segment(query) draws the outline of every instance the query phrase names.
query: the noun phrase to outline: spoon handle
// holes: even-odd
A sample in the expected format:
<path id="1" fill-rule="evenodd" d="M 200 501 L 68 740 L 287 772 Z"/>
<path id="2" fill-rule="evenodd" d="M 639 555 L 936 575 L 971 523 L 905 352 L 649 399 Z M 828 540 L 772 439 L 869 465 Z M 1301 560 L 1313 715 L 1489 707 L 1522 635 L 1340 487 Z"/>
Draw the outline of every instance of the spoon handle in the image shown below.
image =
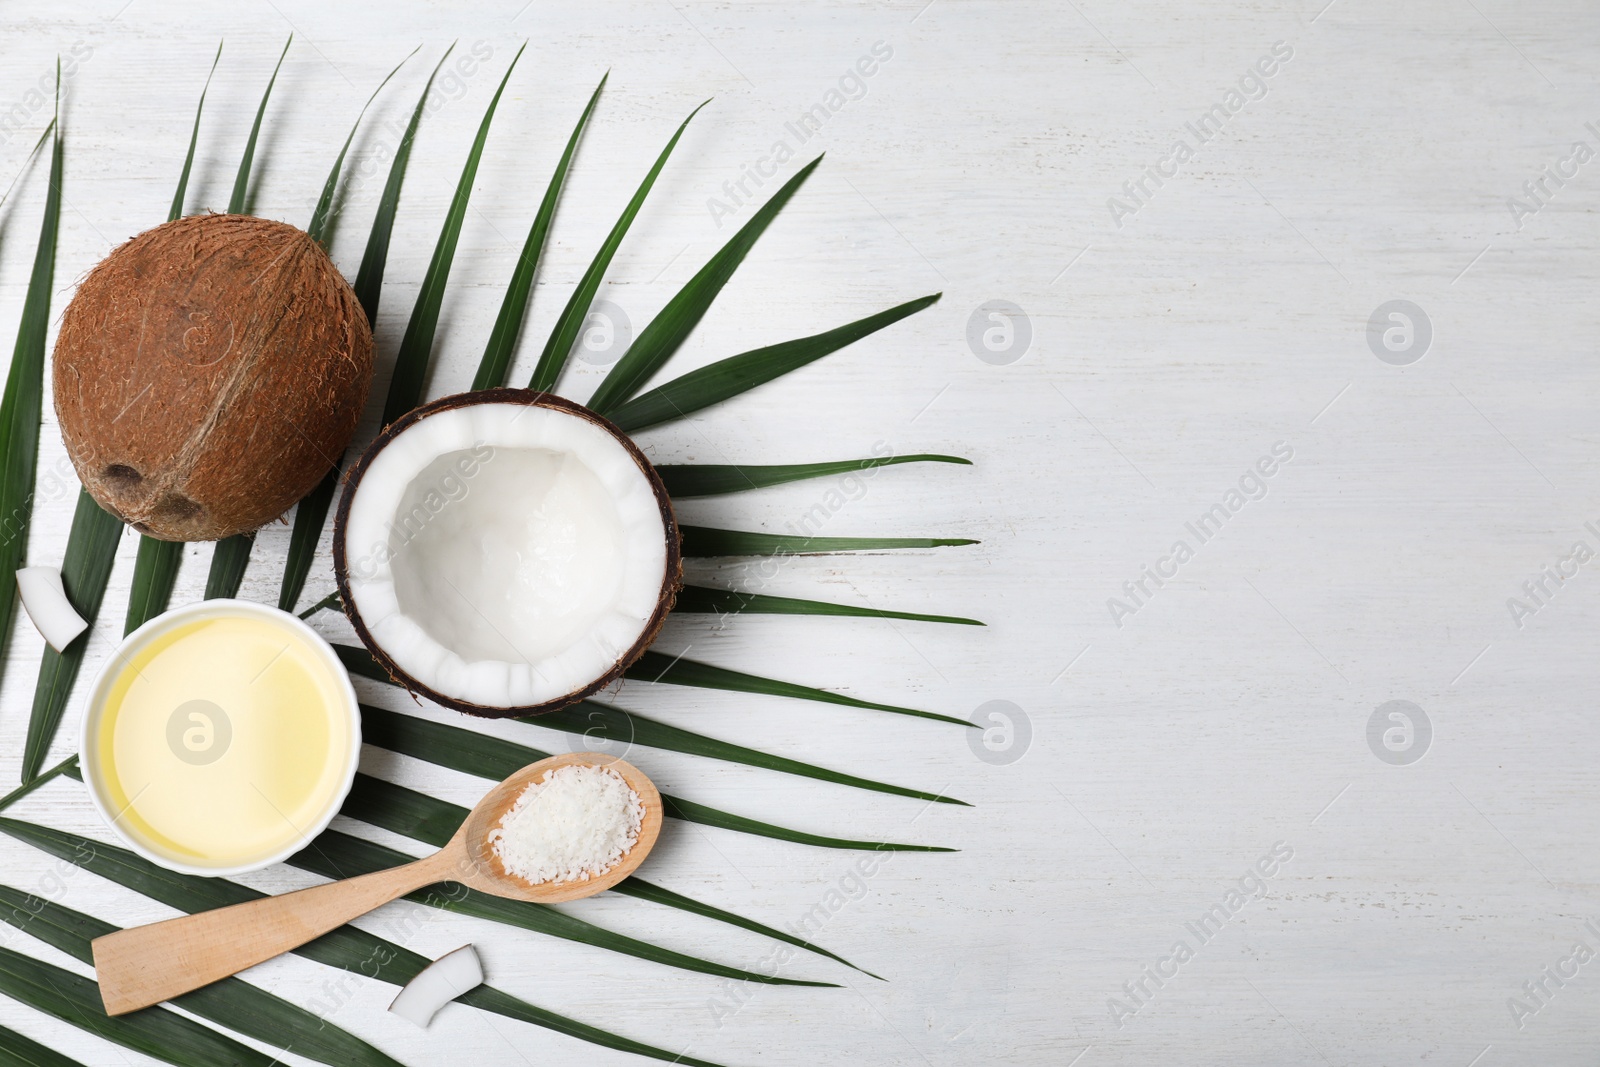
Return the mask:
<path id="1" fill-rule="evenodd" d="M 112 933 L 93 940 L 92 949 L 103 1001 L 108 1015 L 116 1016 L 176 997 L 293 949 L 418 888 L 447 879 L 455 872 L 450 848 L 403 866 Z"/>

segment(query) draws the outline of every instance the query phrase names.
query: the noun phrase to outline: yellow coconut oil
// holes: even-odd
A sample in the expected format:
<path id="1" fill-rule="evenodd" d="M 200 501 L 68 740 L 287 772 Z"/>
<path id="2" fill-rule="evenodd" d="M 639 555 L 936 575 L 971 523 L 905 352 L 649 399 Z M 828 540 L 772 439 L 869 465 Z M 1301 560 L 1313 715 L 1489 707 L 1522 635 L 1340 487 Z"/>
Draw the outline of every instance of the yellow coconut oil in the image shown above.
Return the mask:
<path id="1" fill-rule="evenodd" d="M 348 682 L 326 646 L 288 621 L 259 610 L 231 612 L 219 607 L 218 613 L 157 630 L 110 666 L 112 673 L 87 734 L 86 757 L 94 762 L 104 811 L 125 837 L 159 856 L 197 867 L 223 869 L 249 865 L 304 844 L 322 827 L 347 786 L 353 748 L 359 745 L 349 706 Z"/>

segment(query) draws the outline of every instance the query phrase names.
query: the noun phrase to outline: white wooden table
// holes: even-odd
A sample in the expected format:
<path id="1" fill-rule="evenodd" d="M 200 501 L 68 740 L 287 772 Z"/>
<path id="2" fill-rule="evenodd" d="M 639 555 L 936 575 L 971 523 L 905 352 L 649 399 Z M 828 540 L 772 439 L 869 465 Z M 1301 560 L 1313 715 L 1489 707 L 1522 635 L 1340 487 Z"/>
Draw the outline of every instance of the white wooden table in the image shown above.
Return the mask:
<path id="1" fill-rule="evenodd" d="M 79 58 L 66 89 L 67 172 L 54 314 L 108 249 L 165 217 L 199 89 L 219 37 L 227 42 L 207 106 L 190 207 L 223 209 L 249 120 L 285 34 L 297 32 L 263 134 L 256 213 L 303 225 L 338 144 L 372 86 L 412 47 L 423 44 L 360 134 L 335 259 L 352 275 L 398 130 L 432 60 L 454 38 L 475 72 L 446 81 L 416 145 L 376 331 L 381 358 L 392 358 L 478 117 L 521 38 L 530 41 L 488 142 L 446 302 L 430 396 L 467 386 L 539 195 L 588 92 L 612 71 L 553 233 L 514 377 L 523 380 L 571 287 L 672 127 L 709 95 L 600 291 L 638 330 L 747 216 L 727 190 L 787 146 L 761 197 L 820 149 L 829 154 L 678 357 L 676 370 L 836 325 L 925 292 L 944 291 L 936 308 L 741 400 L 641 437 L 661 461 L 795 462 L 895 452 L 955 451 L 975 466 L 897 466 L 830 512 L 825 533 L 969 535 L 979 547 L 788 561 L 762 591 L 984 618 L 987 629 L 778 617 L 675 620 L 660 647 L 722 665 L 965 716 L 998 699 L 1020 708 L 1010 750 L 974 750 L 957 727 L 793 701 L 630 684 L 619 703 L 716 736 L 973 801 L 971 809 L 900 800 L 648 749 L 632 755 L 663 787 L 716 806 L 816 831 L 957 846 L 957 855 L 898 855 L 858 886 L 848 878 L 857 857 L 676 824 L 644 872 L 669 887 L 783 927 L 847 888 L 817 939 L 890 981 L 803 958 L 785 972 L 841 982 L 845 989 L 763 988 L 737 1007 L 718 981 L 466 918 L 428 921 L 406 943 L 431 956 L 474 940 L 496 985 L 557 1011 L 726 1064 L 1547 1064 L 1590 1062 L 1600 1011 L 1600 963 L 1569 962 L 1576 942 L 1600 952 L 1599 719 L 1600 562 L 1590 562 L 1536 603 L 1522 589 L 1581 542 L 1600 551 L 1595 313 L 1600 166 L 1571 147 L 1600 151 L 1600 9 L 1580 3 L 1187 3 L 589 4 L 505 1 L 454 14 L 441 5 L 61 0 L 5 9 L 0 174 L 9 181 L 49 117 L 34 88 L 62 54 Z M 643 1063 L 462 1006 L 420 1033 L 383 1012 L 393 989 L 288 958 L 250 978 L 416 1064 Z M 571 907 L 616 929 L 744 967 L 760 966 L 772 944 L 722 925 L 619 897 Z M 123 924 L 166 917 L 165 907 L 0 839 L 0 880 Z M 818 482 L 683 504 L 686 522 L 781 531 L 839 486 Z M 5 209 L 0 257 L 0 337 L 16 327 L 45 182 L 36 167 Z M 15 781 L 41 643 L 24 619 L 10 640 L 0 701 L 0 783 Z M 48 413 L 30 560 L 58 562 L 76 490 Z M 120 628 L 136 543 L 128 538 L 53 760 L 71 752 L 83 692 Z M 0 1020 L 90 1065 L 139 1058 L 0 997 Z M 365 770 L 461 803 L 477 797 L 479 781 L 369 748 Z M 67 830 L 104 834 L 80 787 L 58 781 L 13 811 Z M 272 601 L 289 534 L 263 533 L 243 595 Z M 188 551 L 176 602 L 200 596 L 210 547 Z M 576 360 L 562 388 L 581 401 L 605 368 Z M 562 749 L 564 734 L 488 723 L 480 729 Z M 273 892 L 314 880 L 282 867 L 244 880 Z M 6 932 L 0 943 L 85 972 L 38 941 Z M 752 566 L 696 565 L 710 582 L 756 582 Z M 304 602 L 332 589 L 325 548 Z M 341 820 L 340 826 L 415 852 L 415 843 Z M 1409 318 L 1368 321 L 1388 301 L 1409 301 Z"/>

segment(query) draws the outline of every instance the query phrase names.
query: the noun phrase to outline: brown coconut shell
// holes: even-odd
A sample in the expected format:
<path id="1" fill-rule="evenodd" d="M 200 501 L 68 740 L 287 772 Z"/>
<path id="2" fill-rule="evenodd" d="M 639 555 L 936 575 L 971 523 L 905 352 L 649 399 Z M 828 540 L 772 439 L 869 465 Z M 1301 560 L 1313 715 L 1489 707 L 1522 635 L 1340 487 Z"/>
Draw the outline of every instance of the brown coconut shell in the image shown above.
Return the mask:
<path id="1" fill-rule="evenodd" d="M 622 678 L 624 672 L 638 660 L 658 636 L 682 586 L 681 533 L 669 495 L 658 472 L 626 433 L 612 422 L 588 408 L 558 396 L 529 389 L 494 388 L 446 396 L 416 408 L 385 428 L 350 470 L 336 511 L 333 544 L 334 573 L 344 610 L 361 642 L 395 683 L 442 706 L 481 717 L 523 717 L 556 711 L 593 695 Z M 638 638 L 609 669 L 589 683 L 561 697 L 537 705 L 513 707 L 486 707 L 444 695 L 405 672 L 373 637 L 355 604 L 350 587 L 346 538 L 350 509 L 363 479 L 377 455 L 410 427 L 434 414 L 482 403 L 520 403 L 564 411 L 586 419 L 617 439 L 648 479 L 660 510 L 666 537 L 666 567 L 657 605 Z"/>
<path id="2" fill-rule="evenodd" d="M 101 505 L 146 535 L 169 541 L 214 540 L 256 529 L 280 516 L 336 466 L 359 420 L 372 378 L 372 331 L 352 290 L 323 249 L 307 233 L 284 223 L 241 215 L 199 215 L 175 220 L 140 234 L 116 249 L 87 275 L 64 314 L 53 361 L 54 403 L 67 450 L 85 487 Z"/>

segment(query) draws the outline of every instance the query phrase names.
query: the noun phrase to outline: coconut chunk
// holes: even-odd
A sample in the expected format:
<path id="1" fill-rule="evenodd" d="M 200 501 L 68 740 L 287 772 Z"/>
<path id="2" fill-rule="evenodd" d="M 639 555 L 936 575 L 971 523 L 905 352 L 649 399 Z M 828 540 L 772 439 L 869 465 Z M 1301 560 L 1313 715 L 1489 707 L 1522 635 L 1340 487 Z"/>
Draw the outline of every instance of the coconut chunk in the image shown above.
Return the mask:
<path id="1" fill-rule="evenodd" d="M 31 621 L 52 648 L 60 652 L 86 629 L 89 624 L 78 613 L 66 595 L 60 569 L 42 566 L 30 566 L 16 571 L 16 580 L 23 606 Z"/>
<path id="2" fill-rule="evenodd" d="M 388 1010 L 423 1028 L 427 1027 L 438 1010 L 454 999 L 483 983 L 484 975 L 480 958 L 472 945 L 468 944 L 441 957 L 420 972 L 402 988 Z"/>

